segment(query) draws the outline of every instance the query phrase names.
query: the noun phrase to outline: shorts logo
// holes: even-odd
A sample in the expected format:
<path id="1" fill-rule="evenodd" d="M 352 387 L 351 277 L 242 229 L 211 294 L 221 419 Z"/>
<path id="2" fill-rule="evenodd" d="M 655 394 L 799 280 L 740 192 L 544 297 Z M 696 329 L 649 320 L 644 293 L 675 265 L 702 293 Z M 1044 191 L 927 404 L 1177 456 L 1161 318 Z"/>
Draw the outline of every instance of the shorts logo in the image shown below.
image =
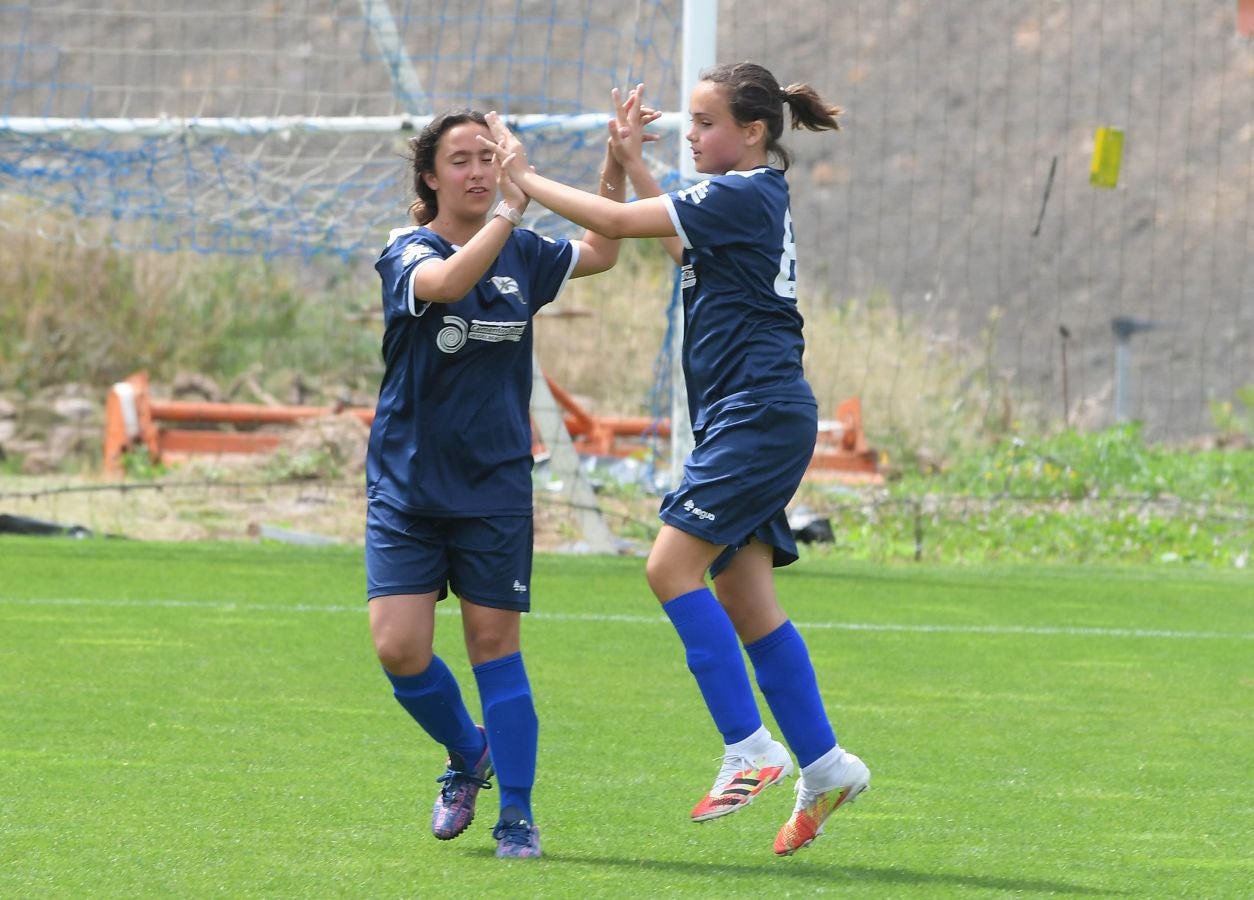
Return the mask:
<path id="1" fill-rule="evenodd" d="M 696 506 L 691 499 L 687 499 L 683 505 L 684 509 L 699 519 L 710 521 L 714 521 L 716 517 L 714 513 L 709 512 Z"/>
<path id="2" fill-rule="evenodd" d="M 515 578 L 513 585 L 513 590 L 516 592 L 523 593 L 527 592 L 528 588 L 527 585 L 521 583 Z"/>
<path id="3" fill-rule="evenodd" d="M 681 289 L 685 290 L 694 287 L 697 282 L 694 266 L 690 264 L 682 266 L 681 273 Z"/>
<path id="4" fill-rule="evenodd" d="M 436 337 L 436 343 L 439 350 L 448 354 L 455 353 L 465 345 L 468 331 L 467 323 L 461 318 L 454 316 L 445 316 L 443 319 L 445 326 L 441 328 Z"/>

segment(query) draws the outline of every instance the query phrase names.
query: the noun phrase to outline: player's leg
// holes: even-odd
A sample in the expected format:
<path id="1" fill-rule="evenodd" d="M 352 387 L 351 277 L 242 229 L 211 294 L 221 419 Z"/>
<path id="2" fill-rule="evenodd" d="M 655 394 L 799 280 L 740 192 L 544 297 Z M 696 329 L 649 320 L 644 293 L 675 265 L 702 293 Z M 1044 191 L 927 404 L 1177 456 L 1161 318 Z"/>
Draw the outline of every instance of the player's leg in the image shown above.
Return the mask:
<path id="1" fill-rule="evenodd" d="M 371 631 L 385 673 L 392 685 L 395 698 L 427 734 L 447 749 L 446 773 L 436 780 L 443 785 L 432 809 L 432 832 L 438 839 L 445 840 L 461 835 L 474 814 L 463 815 L 457 795 L 460 784 L 474 778 L 482 786 L 490 772 L 482 763 L 488 759 L 486 737 L 470 717 L 456 680 L 444 661 L 432 652 L 432 638 L 437 592 L 420 595 L 392 595 L 373 598 L 369 605 Z"/>
<path id="2" fill-rule="evenodd" d="M 776 838 L 775 853 L 785 856 L 808 844 L 821 833 L 824 822 L 836 808 L 856 797 L 869 784 L 869 771 L 859 758 L 839 747 L 821 697 L 813 664 L 801 635 L 779 606 L 773 581 L 774 549 L 756 538 L 738 552 L 715 579 L 716 591 L 745 645 L 761 691 L 801 769 L 794 812 Z"/>
<path id="3" fill-rule="evenodd" d="M 777 601 L 773 576 L 773 549 L 755 538 L 734 555 L 726 567 L 713 579 L 717 595 L 744 644 L 763 695 L 785 739 L 803 769 L 836 745 L 836 739 L 819 692 L 816 676 L 806 647 L 800 635 Z"/>
<path id="4" fill-rule="evenodd" d="M 494 834 L 498 841 L 498 856 L 539 856 L 539 829 L 534 824 L 532 800 L 538 750 L 538 719 L 519 641 L 520 611 L 489 607 L 463 600 L 462 607 L 467 647 L 482 702 L 484 720 L 500 795 L 500 814 Z"/>
<path id="5" fill-rule="evenodd" d="M 452 773 L 475 772 L 477 761 L 487 756 L 486 738 L 468 714 L 458 684 L 445 663 L 433 651 L 435 608 L 446 583 L 447 569 L 437 524 L 413 519 L 372 501 L 367 518 L 366 553 L 370 628 L 376 651 L 397 701 L 424 731 L 448 750 L 447 772 L 438 780 L 444 785 L 432 811 L 432 829 L 437 838 L 448 839 L 461 833 L 468 823 L 448 814 L 444 800 Z"/>
<path id="6" fill-rule="evenodd" d="M 700 822 L 730 814 L 749 804 L 764 787 L 784 776 L 792 767 L 785 750 L 773 742 L 763 726 L 734 627 L 704 580 L 704 573 L 723 548 L 666 523 L 655 540 L 646 568 L 649 584 L 671 620 L 685 648 L 686 661 L 724 743 L 724 761 L 711 787 L 691 812 L 692 820 Z"/>
<path id="7" fill-rule="evenodd" d="M 532 800 L 538 750 L 538 719 L 520 644 L 521 614 L 530 608 L 529 584 L 533 541 L 532 523 L 530 517 L 499 517 L 465 522 L 458 532 L 453 584 L 460 597 L 466 647 L 479 690 L 492 764 L 500 793 L 500 816 L 493 832 L 499 857 L 535 857 L 540 855 L 539 829 L 534 823 Z"/>

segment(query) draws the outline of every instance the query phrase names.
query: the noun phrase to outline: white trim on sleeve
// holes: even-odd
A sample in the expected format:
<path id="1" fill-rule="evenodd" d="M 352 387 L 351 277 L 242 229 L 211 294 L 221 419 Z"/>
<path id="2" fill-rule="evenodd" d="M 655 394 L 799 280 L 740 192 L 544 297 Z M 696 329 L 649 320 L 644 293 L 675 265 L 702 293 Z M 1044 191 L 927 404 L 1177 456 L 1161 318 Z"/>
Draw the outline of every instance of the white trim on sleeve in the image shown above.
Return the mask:
<path id="1" fill-rule="evenodd" d="M 676 209 L 674 199 L 671 194 L 663 194 L 662 198 L 665 203 L 668 214 L 675 228 L 677 235 L 686 249 L 693 249 L 693 246 L 689 240 L 684 230 Z"/>
<path id="2" fill-rule="evenodd" d="M 553 298 L 556 299 L 569 281 L 576 267 L 580 253 L 580 244 L 573 240 L 568 242 L 571 249 L 571 259 L 567 271 L 553 293 Z"/>
<path id="3" fill-rule="evenodd" d="M 418 260 L 407 280 L 406 295 L 406 304 L 411 316 L 421 317 L 431 305 L 431 301 L 417 301 L 415 296 L 414 279 L 419 269 L 426 263 L 432 260 L 442 258 L 434 255 L 428 255 Z M 421 303 L 421 309 L 416 308 L 416 303 Z"/>

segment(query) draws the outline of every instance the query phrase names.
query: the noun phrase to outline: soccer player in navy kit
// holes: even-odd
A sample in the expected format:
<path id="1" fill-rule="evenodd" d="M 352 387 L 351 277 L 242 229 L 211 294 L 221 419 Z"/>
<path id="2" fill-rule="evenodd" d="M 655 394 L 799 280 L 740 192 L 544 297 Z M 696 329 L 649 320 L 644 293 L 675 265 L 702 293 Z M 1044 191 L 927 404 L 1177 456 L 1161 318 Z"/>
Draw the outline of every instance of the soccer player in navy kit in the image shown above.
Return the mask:
<path id="1" fill-rule="evenodd" d="M 375 266 L 382 281 L 385 369 L 368 447 L 366 557 L 370 627 L 376 650 L 399 703 L 449 755 L 432 815 L 432 832 L 443 841 L 460 835 L 473 820 L 477 795 L 494 772 L 500 792 L 500 817 L 493 831 L 500 857 L 539 857 L 540 842 L 531 807 L 539 727 L 520 648 L 520 613 L 529 609 L 533 527 L 529 403 L 532 381 L 532 316 L 559 294 L 567 279 L 608 270 L 617 260 L 618 242 L 591 233 L 576 241 L 550 240 L 518 226 L 527 200 L 476 138 L 490 135 L 482 112 L 463 111 L 436 117 L 410 145 L 416 200 L 410 210 L 416 226 L 393 230 Z M 482 702 L 483 728 L 472 721 L 450 669 L 432 650 L 436 605 L 450 590 L 460 598 L 465 643 Z M 622 167 L 608 154 L 601 187 L 608 197 L 625 193 Z"/>
<path id="2" fill-rule="evenodd" d="M 780 142 L 787 105 L 793 129 L 836 130 L 839 109 L 828 105 L 808 84 L 780 85 L 769 71 L 749 62 L 704 71 L 690 99 L 691 122 L 687 136 L 698 171 L 711 177 L 691 187 L 662 195 L 642 159 L 639 115 L 611 137 L 613 153 L 625 167 L 639 199 L 618 205 L 531 172 L 523 146 L 492 113 L 492 147 L 516 185 L 547 208 L 588 229 L 612 237 L 663 237 L 682 244 L 685 324 L 683 362 L 695 442 L 680 484 L 664 498 L 660 512 L 663 523 L 646 564 L 647 580 L 685 645 L 686 660 L 724 742 L 724 762 L 713 786 L 691 813 L 696 822 L 736 812 L 794 770 L 789 751 L 764 728 L 741 654 L 742 642 L 753 665 L 757 683 L 801 769 L 794 812 L 775 837 L 774 852 L 786 856 L 814 841 L 831 812 L 866 789 L 870 776 L 864 762 L 839 746 L 822 701 L 806 645 L 776 599 L 772 569 L 796 561 L 798 552 L 784 513 L 811 459 L 817 431 L 817 404 L 802 371 L 802 318 L 796 306 L 795 244 L 785 172 L 790 160 Z M 714 583 L 713 593 L 704 583 L 707 570 Z M 632 93 L 638 107 L 642 86 Z"/>

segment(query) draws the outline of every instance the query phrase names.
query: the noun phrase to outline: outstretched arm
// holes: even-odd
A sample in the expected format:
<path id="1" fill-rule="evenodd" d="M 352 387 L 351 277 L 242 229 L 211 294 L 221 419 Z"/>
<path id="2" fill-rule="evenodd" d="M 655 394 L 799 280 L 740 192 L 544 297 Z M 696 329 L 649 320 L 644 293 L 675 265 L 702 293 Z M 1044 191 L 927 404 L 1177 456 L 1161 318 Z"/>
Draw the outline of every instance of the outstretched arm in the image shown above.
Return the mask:
<path id="1" fill-rule="evenodd" d="M 643 156 L 643 144 L 649 137 L 644 130 L 645 121 L 641 114 L 643 108 L 644 86 L 641 82 L 630 94 L 626 104 L 621 103 L 618 88 L 612 90 L 617 122 L 611 124 L 610 146 L 614 157 L 623 167 L 638 198 L 659 197 L 663 192 Z M 659 237 L 660 242 L 675 262 L 682 265 L 683 243 L 677 236 Z"/>
<path id="2" fill-rule="evenodd" d="M 643 142 L 657 138 L 644 132 L 644 126 L 660 117 L 661 111 L 642 107 L 642 85 L 630 92 L 625 102 L 617 88 L 611 91 L 616 117 L 608 123 L 608 136 L 606 156 L 597 191 L 597 195 L 620 203 L 626 200 L 624 160 L 630 158 L 630 152 L 620 146 L 626 141 L 632 141 L 637 156 L 641 156 L 640 149 Z M 572 277 L 605 272 L 617 262 L 620 241 L 610 239 L 591 230 L 586 230 L 580 242 L 579 260 Z M 671 240 L 680 245 L 677 238 Z"/>
<path id="3" fill-rule="evenodd" d="M 587 230 L 579 241 L 579 257 L 571 277 L 580 277 L 607 271 L 615 265 L 619 256 L 620 242 L 591 230 Z M 625 194 L 625 172 L 607 144 L 606 156 L 598 187 L 598 196 L 608 199 L 616 203 L 621 203 Z"/>
<path id="4" fill-rule="evenodd" d="M 657 197 L 643 199 L 624 204 L 559 183 L 532 171 L 522 145 L 493 111 L 486 116 L 494 139 L 490 141 L 480 135 L 479 140 L 492 149 L 512 180 L 529 196 L 564 218 L 610 239 L 629 237 L 665 237 L 677 234 L 664 201 Z"/>

